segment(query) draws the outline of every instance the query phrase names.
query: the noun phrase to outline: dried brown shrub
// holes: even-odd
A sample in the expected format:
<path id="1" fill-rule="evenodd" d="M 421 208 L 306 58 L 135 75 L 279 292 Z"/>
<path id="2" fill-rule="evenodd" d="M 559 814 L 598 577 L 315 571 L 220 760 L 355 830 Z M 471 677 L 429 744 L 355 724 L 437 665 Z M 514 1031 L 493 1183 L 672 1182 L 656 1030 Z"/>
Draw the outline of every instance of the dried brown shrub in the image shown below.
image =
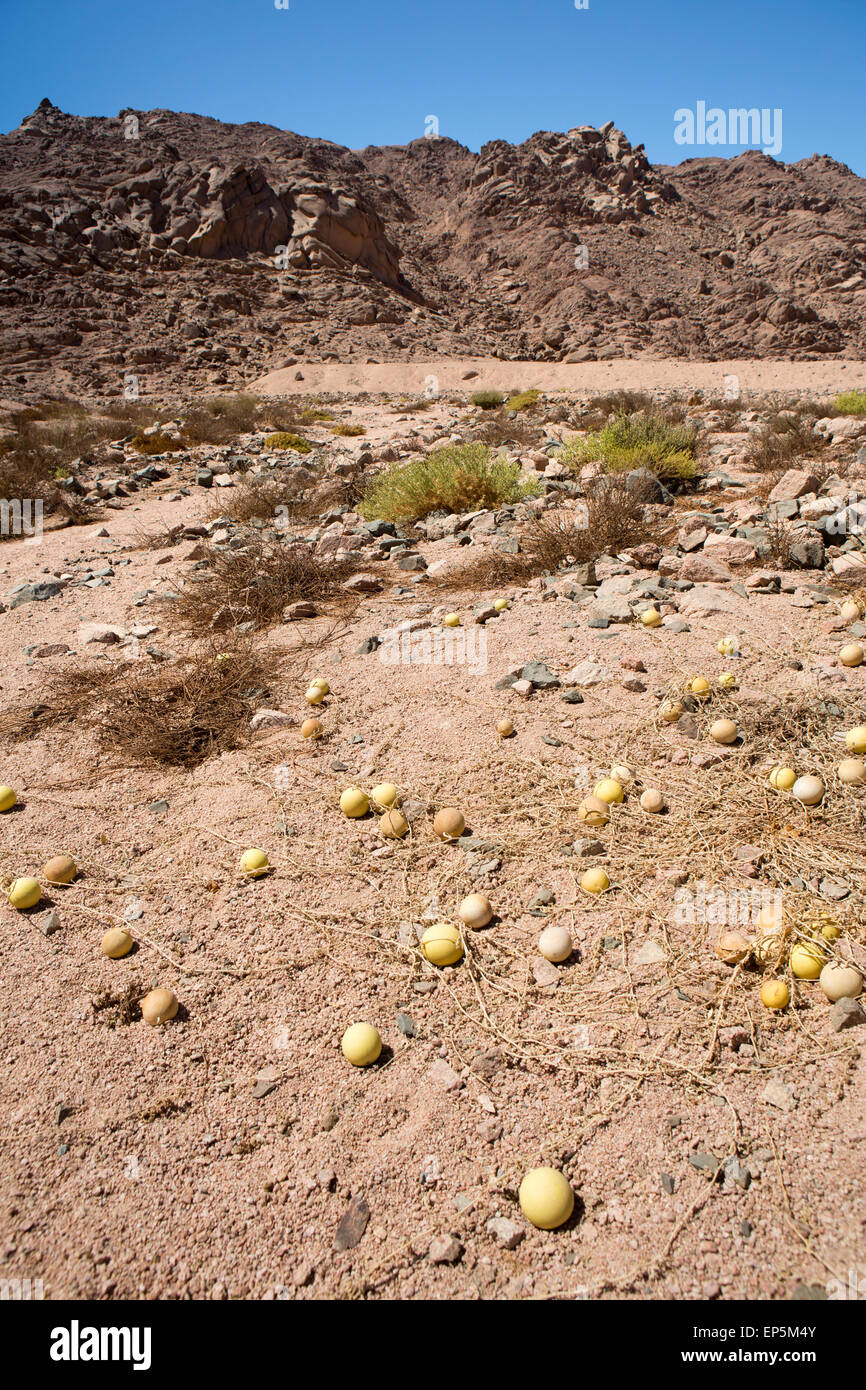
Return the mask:
<path id="1" fill-rule="evenodd" d="M 260 628 L 279 622 L 286 605 L 297 600 L 321 601 L 337 597 L 345 580 L 359 567 L 352 556 L 338 558 L 318 555 L 307 545 L 288 542 L 271 542 L 253 534 L 243 548 L 220 549 L 212 545 L 206 545 L 206 569 L 189 578 L 185 587 L 172 607 L 172 618 L 178 630 L 192 634 L 228 629 L 242 622 L 253 621 Z"/>
<path id="2" fill-rule="evenodd" d="M 103 752 L 122 765 L 155 763 L 189 768 L 197 766 L 216 753 L 226 752 L 246 742 L 251 715 L 267 696 L 276 671 L 276 658 L 239 643 L 224 651 L 213 641 L 171 665 L 134 660 L 120 661 L 99 660 L 56 672 L 42 688 L 39 705 L 9 710 L 0 721 L 0 730 L 12 738 L 30 738 L 54 727 L 69 725 L 93 731 Z"/>
<path id="3" fill-rule="evenodd" d="M 627 488 L 623 479 L 615 475 L 603 475 L 596 479 L 586 498 L 581 511 L 556 511 L 533 518 L 520 536 L 520 551 L 516 555 L 487 547 L 480 549 L 477 560 L 459 571 L 434 580 L 437 586 L 452 589 L 493 587 L 498 584 L 522 582 L 539 575 L 554 574 L 560 569 L 588 563 L 603 555 L 658 539 L 658 527 L 649 517 L 643 504 Z"/>

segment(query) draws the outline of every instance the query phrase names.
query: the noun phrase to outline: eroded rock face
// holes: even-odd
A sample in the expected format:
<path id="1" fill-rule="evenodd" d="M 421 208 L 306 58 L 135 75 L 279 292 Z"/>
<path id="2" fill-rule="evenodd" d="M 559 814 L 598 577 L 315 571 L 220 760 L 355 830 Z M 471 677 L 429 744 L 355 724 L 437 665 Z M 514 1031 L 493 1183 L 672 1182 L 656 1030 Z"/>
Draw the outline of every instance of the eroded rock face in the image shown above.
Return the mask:
<path id="1" fill-rule="evenodd" d="M 358 151 L 253 123 L 237 126 L 172 111 L 122 112 L 115 118 L 71 117 L 45 101 L 0 143 L 0 389 L 119 393 L 131 371 L 148 391 L 238 382 L 291 362 L 292 358 L 393 361 L 442 355 L 576 362 L 648 354 L 667 358 L 818 357 L 825 353 L 866 356 L 866 182 L 832 159 L 817 156 L 788 167 L 752 150 L 732 160 L 692 159 L 675 168 L 657 167 L 612 124 L 536 134 L 519 146 L 493 140 L 477 154 L 445 137 Z"/>

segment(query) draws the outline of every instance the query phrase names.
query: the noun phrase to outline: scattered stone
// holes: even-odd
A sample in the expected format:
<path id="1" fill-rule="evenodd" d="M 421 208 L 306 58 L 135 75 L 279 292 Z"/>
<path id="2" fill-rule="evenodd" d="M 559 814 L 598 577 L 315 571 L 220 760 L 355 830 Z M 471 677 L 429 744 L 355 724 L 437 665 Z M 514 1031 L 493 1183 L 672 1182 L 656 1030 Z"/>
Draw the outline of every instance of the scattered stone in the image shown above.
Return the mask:
<path id="1" fill-rule="evenodd" d="M 357 1196 L 352 1198 L 339 1224 L 336 1235 L 334 1245 L 335 1250 L 342 1251 L 355 1248 L 363 1236 L 370 1218 L 370 1210 L 368 1204 L 362 1196 Z"/>
<path id="2" fill-rule="evenodd" d="M 289 605 L 283 612 L 283 621 L 288 622 L 292 622 L 317 616 L 317 609 L 315 604 L 309 601 L 300 600 Z"/>
<path id="3" fill-rule="evenodd" d="M 492 1236 L 507 1250 L 513 1250 L 525 1239 L 525 1230 L 507 1218 L 500 1217 L 488 1220 L 486 1227 L 487 1233 Z"/>
<path id="4" fill-rule="evenodd" d="M 767 1084 L 761 1093 L 761 1099 L 770 1105 L 785 1112 L 789 1112 L 795 1108 L 795 1099 L 793 1089 L 789 1084 L 782 1082 L 776 1078 L 772 1078 Z"/>
<path id="5" fill-rule="evenodd" d="M 456 1238 L 449 1236 L 434 1237 L 431 1242 L 428 1253 L 428 1258 L 432 1264 L 455 1264 L 461 1259 L 463 1252 L 463 1247 Z"/>
<path id="6" fill-rule="evenodd" d="M 844 998 L 833 1004 L 829 1011 L 829 1021 L 832 1031 L 840 1032 L 848 1028 L 859 1026 L 866 1022 L 866 1014 L 858 999 Z"/>
<path id="7" fill-rule="evenodd" d="M 559 973 L 554 964 L 540 957 L 532 962 L 532 971 L 536 984 L 543 988 L 555 988 L 559 985 L 560 979 Z"/>
<path id="8" fill-rule="evenodd" d="M 461 1089 L 463 1085 L 462 1077 L 442 1058 L 437 1058 L 430 1067 L 429 1078 L 434 1084 L 449 1093 Z"/>
<path id="9" fill-rule="evenodd" d="M 667 958 L 664 948 L 657 942 L 650 940 L 644 943 L 636 952 L 634 958 L 634 963 L 638 965 L 651 965 L 664 962 Z"/>

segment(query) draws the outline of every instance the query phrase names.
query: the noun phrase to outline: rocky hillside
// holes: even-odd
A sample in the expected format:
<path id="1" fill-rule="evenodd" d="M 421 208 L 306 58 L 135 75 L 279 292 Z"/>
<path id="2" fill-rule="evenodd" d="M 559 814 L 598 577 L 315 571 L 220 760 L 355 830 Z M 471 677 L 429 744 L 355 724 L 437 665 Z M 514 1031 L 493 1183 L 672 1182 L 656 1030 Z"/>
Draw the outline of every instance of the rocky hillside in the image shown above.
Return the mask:
<path id="1" fill-rule="evenodd" d="M 121 112 L 116 119 L 71 117 L 46 101 L 0 142 L 0 392 L 13 396 L 29 391 L 119 395 L 130 373 L 150 392 L 238 384 L 301 357 L 308 361 L 397 361 L 439 355 L 578 361 L 643 355 L 700 359 L 866 357 L 866 181 L 823 155 L 786 166 L 753 151 L 732 160 L 698 159 L 659 169 L 612 124 L 534 135 L 518 147 L 494 140 L 477 155 L 446 137 L 356 151 L 255 123 L 236 126 L 188 114 Z"/>

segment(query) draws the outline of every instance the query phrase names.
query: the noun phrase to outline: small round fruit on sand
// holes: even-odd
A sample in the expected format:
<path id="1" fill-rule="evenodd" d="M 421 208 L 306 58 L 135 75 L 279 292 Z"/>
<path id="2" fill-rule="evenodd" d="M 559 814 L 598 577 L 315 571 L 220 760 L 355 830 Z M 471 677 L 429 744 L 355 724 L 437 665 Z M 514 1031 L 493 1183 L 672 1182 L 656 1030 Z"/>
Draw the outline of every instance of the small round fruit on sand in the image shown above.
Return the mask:
<path id="1" fill-rule="evenodd" d="M 779 765 L 773 768 L 770 773 L 768 779 L 770 784 L 774 789 L 782 791 L 791 791 L 797 780 L 797 776 L 796 772 L 793 768 Z"/>
<path id="2" fill-rule="evenodd" d="M 394 806 L 398 799 L 399 793 L 397 785 L 389 783 L 381 783 L 373 788 L 370 798 L 374 805 L 381 810 L 385 810 Z"/>
<path id="3" fill-rule="evenodd" d="M 760 989 L 760 998 L 765 1007 L 773 1011 L 781 1010 L 787 1007 L 790 1001 L 790 991 L 786 981 L 779 979 L 766 980 Z"/>
<path id="4" fill-rule="evenodd" d="M 101 947 L 103 954 L 111 959 L 120 959 L 126 956 L 132 949 L 134 943 L 132 935 L 123 928 L 115 927 L 105 932 L 101 941 Z"/>
<path id="5" fill-rule="evenodd" d="M 610 805 L 622 803 L 624 796 L 624 788 L 619 781 L 611 777 L 601 780 L 594 789 L 594 796 Z"/>
<path id="6" fill-rule="evenodd" d="M 458 915 L 463 924 L 473 930 L 477 930 L 489 924 L 493 915 L 493 910 L 488 898 L 483 893 L 472 893 L 463 899 L 458 909 Z"/>
<path id="7" fill-rule="evenodd" d="M 17 796 L 14 790 L 10 786 L 2 785 L 0 788 L 0 812 L 6 812 L 12 810 L 17 803 Z"/>
<path id="8" fill-rule="evenodd" d="M 350 818 L 361 818 L 369 812 L 369 799 L 361 789 L 354 787 L 350 787 L 343 791 L 340 798 L 340 808 L 344 815 Z"/>
<path id="9" fill-rule="evenodd" d="M 815 980 L 819 978 L 827 958 L 818 946 L 807 942 L 799 942 L 791 949 L 790 960 L 791 971 L 796 978 L 804 980 Z"/>
<path id="10" fill-rule="evenodd" d="M 26 910 L 33 907 L 41 900 L 41 889 L 38 881 L 30 877 L 21 877 L 13 881 L 8 890 L 8 897 L 10 904 L 18 910 Z"/>
<path id="11" fill-rule="evenodd" d="M 711 694 L 711 685 L 708 679 L 704 677 L 696 677 L 688 682 L 687 688 L 694 697 L 700 700 L 704 700 L 709 698 Z"/>
<path id="12" fill-rule="evenodd" d="M 849 667 L 856 667 L 862 664 L 866 658 L 866 654 L 862 645 L 858 643 L 851 643 L 844 646 L 839 653 L 839 659 L 842 665 Z"/>
<path id="13" fill-rule="evenodd" d="M 839 765 L 837 772 L 838 778 L 844 785 L 859 786 L 866 784 L 866 763 L 862 759 L 855 758 L 851 759 L 844 759 Z"/>
<path id="14" fill-rule="evenodd" d="M 396 807 L 391 807 L 382 814 L 379 821 L 379 829 L 382 836 L 389 839 L 401 839 L 409 832 L 409 823 L 401 810 Z"/>
<path id="15" fill-rule="evenodd" d="M 642 611 L 640 615 L 640 620 L 643 626 L 650 628 L 656 628 L 662 624 L 662 616 L 656 608 L 652 607 Z"/>
<path id="16" fill-rule="evenodd" d="M 660 711 L 660 715 L 663 721 L 667 723 L 676 723 L 681 718 L 685 711 L 681 702 L 677 701 L 669 701 L 662 704 Z"/>
<path id="17" fill-rule="evenodd" d="M 515 728 L 511 719 L 507 718 L 503 718 L 497 721 L 497 732 L 501 738 L 509 738 L 513 736 L 515 732 Z"/>
<path id="18" fill-rule="evenodd" d="M 856 754 L 866 754 L 866 725 L 859 725 L 846 732 L 846 744 L 849 750 Z"/>
<path id="19" fill-rule="evenodd" d="M 341 1045 L 343 1055 L 354 1066 L 363 1068 L 372 1065 L 381 1055 L 383 1043 L 378 1030 L 366 1023 L 361 1022 L 349 1026 L 343 1034 Z"/>
<path id="20" fill-rule="evenodd" d="M 665 803 L 663 795 L 658 789 L 648 788 L 641 794 L 639 802 L 641 809 L 648 813 L 655 814 L 661 813 L 664 809 Z"/>
<path id="21" fill-rule="evenodd" d="M 145 1022 L 151 1026 L 160 1026 L 174 1018 L 177 1013 L 179 1005 L 177 998 L 171 990 L 159 987 L 150 991 L 141 1002 L 141 1011 Z"/>
<path id="22" fill-rule="evenodd" d="M 840 615 L 846 622 L 851 623 L 857 622 L 860 618 L 866 615 L 866 602 L 853 598 L 848 598 L 842 604 L 840 610 Z"/>
<path id="23" fill-rule="evenodd" d="M 442 621 L 444 627 L 454 628 L 460 626 L 460 616 L 458 612 L 453 612 L 446 615 Z"/>
<path id="24" fill-rule="evenodd" d="M 710 728 L 710 736 L 714 742 L 724 745 L 732 744 L 739 738 L 739 732 L 737 726 L 733 720 L 727 718 L 723 718 L 714 722 Z"/>
<path id="25" fill-rule="evenodd" d="M 438 967 L 456 964 L 463 956 L 463 947 L 459 929 L 455 924 L 440 922 L 428 928 L 424 933 L 421 940 L 421 948 L 428 961 Z"/>
<path id="26" fill-rule="evenodd" d="M 586 798 L 581 802 L 578 811 L 578 817 L 581 822 L 592 827 L 599 827 L 607 824 L 610 818 L 610 807 L 609 803 L 594 795 Z"/>
<path id="27" fill-rule="evenodd" d="M 316 739 L 322 737 L 324 730 L 324 726 L 318 718 L 312 717 L 303 721 L 301 728 L 301 734 L 304 739 Z"/>
<path id="28" fill-rule="evenodd" d="M 824 966 L 819 977 L 819 985 L 830 1002 L 836 1002 L 843 998 L 857 998 L 863 991 L 863 977 L 854 966 L 840 961 L 831 961 Z"/>
<path id="29" fill-rule="evenodd" d="M 751 950 L 751 942 L 741 933 L 733 931 L 725 931 L 719 937 L 716 943 L 716 953 L 720 960 L 729 965 L 736 965 L 742 963 L 748 956 Z"/>
<path id="30" fill-rule="evenodd" d="M 586 871 L 581 878 L 580 885 L 584 891 L 592 895 L 597 895 L 602 893 L 610 887 L 610 881 L 606 872 L 600 868 L 594 868 Z"/>
<path id="31" fill-rule="evenodd" d="M 541 1167 L 529 1171 L 524 1177 L 519 1188 L 519 1203 L 524 1214 L 533 1225 L 542 1230 L 553 1230 L 565 1224 L 571 1216 L 574 1208 L 574 1193 L 565 1176 L 558 1170 L 548 1167 Z"/>
<path id="32" fill-rule="evenodd" d="M 78 870 L 74 860 L 68 855 L 58 855 L 51 858 L 45 865 L 43 869 L 43 876 L 50 885 L 67 885 L 73 881 L 77 875 Z"/>
<path id="33" fill-rule="evenodd" d="M 573 944 L 571 936 L 566 928 L 559 926 L 549 926 L 542 932 L 538 942 L 538 950 L 543 957 L 552 963 L 560 963 L 568 959 L 573 950 Z"/>
<path id="34" fill-rule="evenodd" d="M 258 878 L 264 876 L 270 868 L 268 856 L 263 850 L 256 848 L 250 848 L 241 855 L 240 866 L 242 871 L 248 878 Z"/>
<path id="35" fill-rule="evenodd" d="M 324 701 L 326 692 L 316 685 L 311 685 L 305 693 L 305 699 L 307 703 L 313 706 L 321 705 Z"/>
<path id="36" fill-rule="evenodd" d="M 821 778 L 813 775 L 805 775 L 797 779 L 793 786 L 792 795 L 804 805 L 809 806 L 818 806 L 824 798 L 826 788 Z"/>
<path id="37" fill-rule="evenodd" d="M 462 813 L 457 808 L 450 807 L 440 809 L 434 817 L 433 828 L 435 834 L 441 839 L 447 841 L 458 839 L 463 833 L 465 829 L 465 819 Z"/>

